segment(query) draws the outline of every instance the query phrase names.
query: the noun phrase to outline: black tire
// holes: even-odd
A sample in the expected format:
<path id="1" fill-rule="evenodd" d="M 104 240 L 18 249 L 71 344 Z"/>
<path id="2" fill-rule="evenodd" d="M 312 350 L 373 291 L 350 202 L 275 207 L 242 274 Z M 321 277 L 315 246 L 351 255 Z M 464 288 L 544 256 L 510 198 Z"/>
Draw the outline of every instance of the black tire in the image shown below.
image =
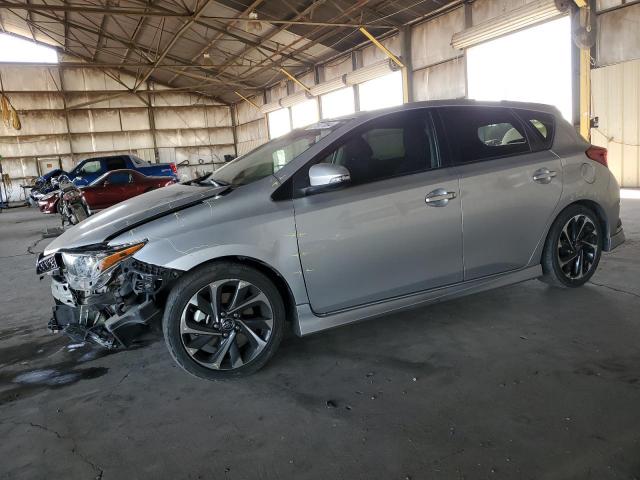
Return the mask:
<path id="1" fill-rule="evenodd" d="M 184 275 L 172 289 L 167 299 L 163 320 L 163 332 L 166 344 L 171 355 L 178 365 L 192 375 L 209 380 L 227 379 L 251 374 L 263 367 L 274 354 L 282 339 L 286 324 L 286 312 L 282 298 L 272 281 L 262 273 L 248 266 L 227 262 L 220 262 L 202 266 Z M 254 358 L 238 367 L 226 369 L 216 369 L 202 365 L 188 353 L 183 338 L 193 338 L 182 333 L 181 326 L 183 311 L 192 304 L 191 299 L 209 285 L 224 279 L 237 279 L 257 287 L 268 299 L 271 312 L 271 329 L 266 344 Z M 222 342 L 222 338 L 218 336 L 215 341 Z M 216 343 L 210 348 L 217 348 Z"/>
<path id="2" fill-rule="evenodd" d="M 560 213 L 552 225 L 546 239 L 541 262 L 544 275 L 539 280 L 554 286 L 568 288 L 580 287 L 588 281 L 596 271 L 601 255 L 603 243 L 603 233 L 598 216 L 590 209 L 582 205 L 575 204 L 568 207 Z M 582 245 L 575 248 L 570 237 L 563 236 L 565 245 L 570 244 L 573 251 L 561 246 L 561 236 L 566 225 L 570 229 L 577 227 L 578 232 L 581 224 L 579 220 L 583 217 L 589 220 L 583 224 L 589 227 L 584 234 L 590 236 L 586 239 L 593 243 L 588 243 L 578 240 Z M 573 254 L 579 255 L 582 251 L 582 264 L 578 265 L 573 261 L 562 266 L 560 258 L 563 251 L 569 260 Z M 596 245 L 595 250 L 590 246 Z M 572 220 L 576 223 L 569 224 Z M 585 262 L 585 256 L 589 256 Z"/>

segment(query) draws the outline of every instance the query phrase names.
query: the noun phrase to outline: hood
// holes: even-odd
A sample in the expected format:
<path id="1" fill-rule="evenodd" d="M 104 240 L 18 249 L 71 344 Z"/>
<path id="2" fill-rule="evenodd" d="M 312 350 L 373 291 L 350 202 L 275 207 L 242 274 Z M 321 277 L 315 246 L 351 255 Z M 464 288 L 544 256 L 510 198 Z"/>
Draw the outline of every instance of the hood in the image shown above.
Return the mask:
<path id="1" fill-rule="evenodd" d="M 46 181 L 51 179 L 51 178 L 59 176 L 63 174 L 67 175 L 69 174 L 65 171 L 61 169 L 55 169 L 51 171 L 44 174 L 36 179 L 36 181 L 39 180 Z"/>
<path id="2" fill-rule="evenodd" d="M 164 215 L 183 209 L 207 199 L 214 197 L 226 191 L 229 187 L 208 187 L 177 184 L 149 192 L 119 203 L 92 216 L 67 231 L 58 237 L 46 247 L 45 254 L 49 254 L 63 248 L 76 248 L 104 242 L 130 229 Z"/>

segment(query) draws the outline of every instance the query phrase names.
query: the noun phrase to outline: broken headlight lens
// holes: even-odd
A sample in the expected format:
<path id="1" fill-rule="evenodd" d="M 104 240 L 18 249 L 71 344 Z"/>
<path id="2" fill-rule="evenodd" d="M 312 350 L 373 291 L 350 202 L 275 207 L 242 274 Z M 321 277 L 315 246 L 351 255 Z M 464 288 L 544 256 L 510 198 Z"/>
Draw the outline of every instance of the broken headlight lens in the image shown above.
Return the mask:
<path id="1" fill-rule="evenodd" d="M 106 248 L 104 250 L 77 252 L 62 252 L 62 258 L 65 269 L 65 276 L 70 287 L 75 290 L 91 291 L 101 288 L 110 280 L 112 272 L 119 263 L 134 254 L 144 246 L 146 242 L 135 243 Z"/>

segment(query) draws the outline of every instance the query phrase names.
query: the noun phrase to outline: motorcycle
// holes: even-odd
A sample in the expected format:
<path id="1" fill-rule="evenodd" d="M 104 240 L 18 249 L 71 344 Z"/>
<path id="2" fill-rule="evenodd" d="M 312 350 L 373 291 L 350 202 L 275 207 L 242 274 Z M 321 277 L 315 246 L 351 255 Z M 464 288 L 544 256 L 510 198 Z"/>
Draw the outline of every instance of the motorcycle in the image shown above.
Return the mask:
<path id="1" fill-rule="evenodd" d="M 64 175 L 50 180 L 51 185 L 54 190 L 38 198 L 37 202 L 40 209 L 43 213 L 51 214 L 56 213 L 60 214 L 63 228 L 67 224 L 74 225 L 89 217 L 89 210 L 85 202 L 80 189 Z"/>
<path id="2" fill-rule="evenodd" d="M 60 191 L 59 209 L 62 219 L 63 228 L 66 220 L 70 225 L 75 225 L 89 216 L 88 209 L 83 199 L 81 190 L 64 174 L 57 178 Z"/>

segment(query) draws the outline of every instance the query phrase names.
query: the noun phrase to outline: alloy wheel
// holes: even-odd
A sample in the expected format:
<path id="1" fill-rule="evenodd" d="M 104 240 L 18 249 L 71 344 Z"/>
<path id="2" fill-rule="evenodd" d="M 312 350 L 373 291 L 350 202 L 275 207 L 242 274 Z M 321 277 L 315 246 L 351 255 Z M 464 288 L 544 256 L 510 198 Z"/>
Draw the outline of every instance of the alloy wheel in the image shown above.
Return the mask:
<path id="1" fill-rule="evenodd" d="M 225 279 L 216 281 L 200 289 L 189 301 L 183 310 L 180 323 L 180 334 L 184 348 L 191 358 L 206 368 L 217 370 L 232 370 L 252 362 L 266 347 L 273 332 L 273 308 L 267 296 L 258 287 L 247 281 L 236 279 Z"/>
<path id="2" fill-rule="evenodd" d="M 595 224 L 587 215 L 579 214 L 570 218 L 564 226 L 559 236 L 557 248 L 557 258 L 560 269 L 567 279 L 578 280 L 589 274 L 595 263 L 597 258 L 599 246 L 598 231 Z"/>

